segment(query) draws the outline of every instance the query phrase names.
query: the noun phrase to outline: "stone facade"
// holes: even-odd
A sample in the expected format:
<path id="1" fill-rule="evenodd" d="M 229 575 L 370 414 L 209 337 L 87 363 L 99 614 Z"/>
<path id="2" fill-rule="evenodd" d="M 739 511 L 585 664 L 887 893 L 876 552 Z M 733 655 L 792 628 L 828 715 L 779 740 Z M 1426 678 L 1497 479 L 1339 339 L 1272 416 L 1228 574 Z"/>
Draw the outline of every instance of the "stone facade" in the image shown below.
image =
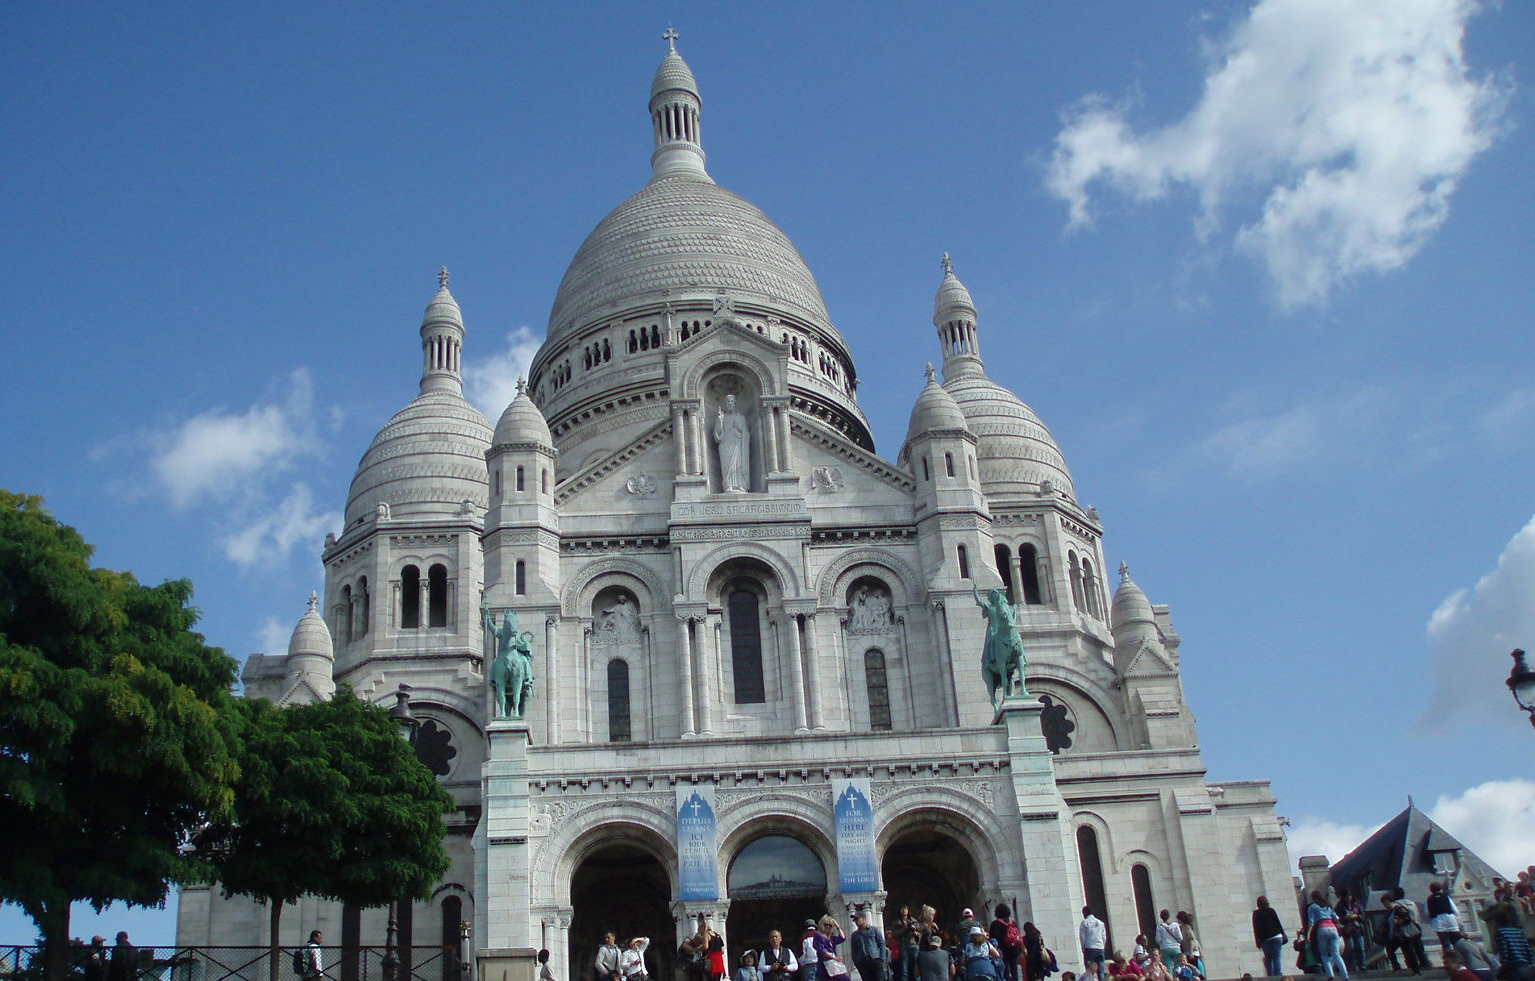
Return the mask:
<path id="1" fill-rule="evenodd" d="M 895 462 L 875 454 L 849 345 L 832 324 L 813 277 L 788 238 L 759 210 L 710 179 L 698 135 L 701 101 L 687 65 L 669 50 L 651 90 L 655 177 L 600 223 L 570 263 L 527 384 L 493 427 L 463 399 L 459 371 L 465 324 L 444 276 L 422 322 L 422 393 L 385 425 L 360 462 L 341 533 L 325 542 L 326 592 L 301 622 L 287 656 L 253 655 L 244 672 L 248 694 L 278 701 L 325 697 L 340 682 L 385 706 L 403 682 L 424 725 L 416 749 L 460 802 L 449 843 L 455 866 L 433 896 L 403 918 L 416 946 L 454 941 L 458 916 L 473 922 L 477 948 L 549 947 L 557 978 L 582 978 L 602 930 L 653 936 L 652 970 L 663 973 L 696 915 L 709 917 L 734 951 L 760 946 L 768 923 L 795 937 L 804 912 L 934 902 L 944 923 L 1006 900 L 1075 968 L 1077 911 L 1090 901 L 1124 948 L 1162 906 L 1194 913 L 1211 967 L 1228 977 L 1259 967 L 1247 915 L 1256 894 L 1287 895 L 1288 858 L 1267 782 L 1208 783 L 1181 680 L 1180 643 L 1166 607 L 1153 606 L 1124 569 L 1110 605 L 1098 513 L 1080 504 L 1063 454 L 1033 410 L 985 374 L 976 307 L 946 257 L 934 309 L 944 381 L 930 368 Z M 532 637 L 537 688 L 526 720 L 487 717 L 483 611 L 512 608 Z M 1014 601 L 1027 652 L 1026 687 L 994 705 L 979 667 L 985 628 L 975 591 L 997 588 Z M 677 788 L 712 787 L 716 811 L 717 899 L 682 899 L 678 867 Z M 839 884 L 833 783 L 869 780 L 880 888 L 844 893 Z M 181 894 L 181 944 L 265 944 L 266 917 L 247 903 L 193 888 Z M 282 919 L 289 945 L 315 927 L 344 942 L 381 942 L 385 914 L 307 901 Z M 773 898 L 749 898 L 731 873 L 743 850 L 767 837 L 806 874 Z"/>

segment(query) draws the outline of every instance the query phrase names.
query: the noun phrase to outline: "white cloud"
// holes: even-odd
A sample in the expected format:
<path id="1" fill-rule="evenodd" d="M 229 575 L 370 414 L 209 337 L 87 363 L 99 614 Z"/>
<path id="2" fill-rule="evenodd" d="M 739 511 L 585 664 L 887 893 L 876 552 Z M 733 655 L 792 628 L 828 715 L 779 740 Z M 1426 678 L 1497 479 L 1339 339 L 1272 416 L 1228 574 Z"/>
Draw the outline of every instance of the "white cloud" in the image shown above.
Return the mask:
<path id="1" fill-rule="evenodd" d="M 1180 473 L 1192 467 L 1219 469 L 1241 480 L 1254 481 L 1283 477 L 1355 453 L 1369 441 L 1368 436 L 1388 415 L 1394 401 L 1384 389 L 1372 387 L 1352 393 L 1301 403 L 1276 413 L 1245 418 L 1230 423 L 1198 441 L 1175 460 L 1172 469 Z"/>
<path id="2" fill-rule="evenodd" d="M 507 332 L 505 349 L 482 361 L 466 364 L 464 372 L 467 398 L 494 423 L 516 395 L 516 381 L 527 374 L 529 366 L 542 341 L 526 325 Z"/>
<path id="3" fill-rule="evenodd" d="M 1425 808 L 1427 815 L 1499 872 L 1506 873 L 1526 866 L 1535 859 L 1528 830 L 1535 825 L 1535 780 L 1515 779 L 1489 782 L 1474 786 L 1455 796 L 1440 796 L 1431 808 Z M 1321 818 L 1310 817 L 1294 822 L 1288 830 L 1288 847 L 1293 871 L 1302 856 L 1325 855 L 1330 863 L 1336 863 L 1382 826 L 1383 822 L 1371 825 L 1338 823 Z"/>
<path id="4" fill-rule="evenodd" d="M 227 557 L 240 565 L 250 567 L 268 567 L 276 565 L 285 559 L 296 545 L 309 545 L 316 551 L 325 532 L 340 526 L 343 515 L 338 511 L 320 512 L 316 510 L 312 493 L 307 484 L 301 482 L 293 485 L 285 499 L 273 507 L 258 510 L 241 529 L 225 536 L 221 542 Z"/>
<path id="5" fill-rule="evenodd" d="M 1475 157 L 1494 143 L 1510 85 L 1504 78 L 1471 78 L 1460 52 L 1465 23 L 1481 6 L 1469 0 L 1260 0 L 1225 40 L 1209 45 L 1210 63 L 1200 101 L 1184 118 L 1165 127 L 1137 133 L 1127 120 L 1127 108 L 1094 95 L 1067 112 L 1048 173 L 1047 187 L 1068 203 L 1073 228 L 1091 224 L 1094 193 L 1105 186 L 1137 202 L 1161 199 L 1177 186 L 1189 187 L 1200 201 L 1194 227 L 1202 240 L 1214 239 L 1228 210 L 1240 216 L 1233 243 L 1264 261 L 1282 306 L 1320 305 L 1333 288 L 1363 273 L 1393 270 L 1411 259 L 1447 216 L 1450 196 Z"/>
<path id="6" fill-rule="evenodd" d="M 283 624 L 276 616 L 267 616 L 257 631 L 256 651 L 268 654 L 285 654 L 295 624 Z"/>
<path id="7" fill-rule="evenodd" d="M 239 413 L 215 408 L 192 417 L 160 445 L 151 460 L 151 468 L 177 508 L 183 508 L 206 500 L 237 496 L 252 478 L 288 466 L 295 457 L 316 450 L 315 430 L 312 422 L 313 384 L 307 369 L 299 368 L 289 376 L 287 398 L 253 406 Z"/>
<path id="8" fill-rule="evenodd" d="M 1455 591 L 1432 613 L 1427 626 L 1435 683 L 1434 699 L 1420 721 L 1442 733 L 1473 721 L 1498 720 L 1530 732 L 1526 717 L 1519 712 L 1504 683 L 1513 663 L 1507 654 L 1516 647 L 1530 647 L 1535 634 L 1535 517 L 1506 544 L 1494 567 L 1473 586 Z"/>

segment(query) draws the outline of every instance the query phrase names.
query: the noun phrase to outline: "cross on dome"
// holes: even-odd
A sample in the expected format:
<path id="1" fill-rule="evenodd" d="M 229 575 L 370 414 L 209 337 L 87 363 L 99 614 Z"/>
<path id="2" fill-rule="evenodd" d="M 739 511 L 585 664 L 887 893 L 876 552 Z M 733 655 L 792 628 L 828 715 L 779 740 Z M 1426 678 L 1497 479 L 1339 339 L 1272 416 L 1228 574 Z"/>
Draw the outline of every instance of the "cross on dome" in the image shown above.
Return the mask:
<path id="1" fill-rule="evenodd" d="M 1122 579 L 1129 579 L 1129 568 L 1127 562 L 1122 561 L 1119 566 L 1118 570 Z"/>
<path id="2" fill-rule="evenodd" d="M 516 391 L 518 396 L 525 394 L 527 386 L 525 377 L 519 375 L 516 382 Z"/>
<path id="3" fill-rule="evenodd" d="M 943 271 L 946 275 L 952 274 L 952 259 L 949 253 L 945 251 L 942 255 L 941 264 Z"/>
<path id="4" fill-rule="evenodd" d="M 316 612 L 317 609 L 318 597 L 316 592 L 312 590 L 308 598 L 308 608 L 309 612 Z"/>
<path id="5" fill-rule="evenodd" d="M 933 365 L 930 362 L 926 364 L 925 372 L 925 376 L 928 384 L 934 384 L 936 381 L 936 372 Z"/>
<path id="6" fill-rule="evenodd" d="M 661 37 L 668 42 L 670 51 L 675 52 L 675 42 L 682 36 L 670 24 L 666 31 Z"/>
<path id="7" fill-rule="evenodd" d="M 442 290 L 448 288 L 450 277 L 450 273 L 445 266 L 441 266 L 438 276 L 439 285 Z"/>

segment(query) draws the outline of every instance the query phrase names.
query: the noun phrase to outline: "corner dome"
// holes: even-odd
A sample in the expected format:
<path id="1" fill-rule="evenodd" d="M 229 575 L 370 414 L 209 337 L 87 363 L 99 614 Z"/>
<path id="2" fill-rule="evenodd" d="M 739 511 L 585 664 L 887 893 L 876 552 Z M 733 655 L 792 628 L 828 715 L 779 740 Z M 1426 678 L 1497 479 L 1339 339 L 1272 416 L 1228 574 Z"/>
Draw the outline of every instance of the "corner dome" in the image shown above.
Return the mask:
<path id="1" fill-rule="evenodd" d="M 655 180 L 614 208 L 587 237 L 568 266 L 551 309 L 545 350 L 555 350 L 565 335 L 636 305 L 709 301 L 725 292 L 736 302 L 754 303 L 795 315 L 831 332 L 830 319 L 821 292 L 805 261 L 784 232 L 756 206 L 704 176 L 681 174 Z"/>
<path id="2" fill-rule="evenodd" d="M 482 512 L 488 505 L 488 471 L 485 457 L 493 433 L 487 419 L 459 395 L 444 390 L 424 393 L 399 411 L 378 433 L 362 457 L 351 485 L 345 516 L 345 531 L 373 513 L 380 502 L 389 505 L 391 517 L 458 517 L 464 500 L 472 501 Z"/>
<path id="3" fill-rule="evenodd" d="M 983 491 L 994 499 L 1010 496 L 1036 496 L 1043 481 L 1050 480 L 1056 490 L 1075 500 L 1074 484 L 1063 455 L 1050 432 L 1033 410 L 1014 394 L 981 374 L 969 374 L 947 380 L 944 385 L 961 409 L 978 441 L 977 459 Z"/>
<path id="4" fill-rule="evenodd" d="M 937 382 L 931 365 L 928 365 L 928 382 L 914 404 L 909 423 L 907 442 L 927 432 L 938 430 L 969 430 L 965 415 L 951 394 Z"/>
<path id="5" fill-rule="evenodd" d="M 518 393 L 500 416 L 495 428 L 492 443 L 497 446 L 512 443 L 534 442 L 546 446 L 553 446 L 552 434 L 544 417 L 527 393 L 523 379 L 518 380 Z"/>
<path id="6" fill-rule="evenodd" d="M 327 625 L 317 611 L 317 595 L 312 592 L 309 599 L 309 607 L 296 626 L 289 641 L 288 652 L 289 656 L 308 655 L 317 655 L 325 657 L 333 657 L 333 644 L 331 635 Z"/>
<path id="7" fill-rule="evenodd" d="M 1116 631 L 1135 623 L 1144 623 L 1155 624 L 1154 612 L 1148 599 L 1142 590 L 1129 576 L 1127 566 L 1121 565 L 1121 580 L 1113 599 L 1110 618 L 1111 628 Z"/>

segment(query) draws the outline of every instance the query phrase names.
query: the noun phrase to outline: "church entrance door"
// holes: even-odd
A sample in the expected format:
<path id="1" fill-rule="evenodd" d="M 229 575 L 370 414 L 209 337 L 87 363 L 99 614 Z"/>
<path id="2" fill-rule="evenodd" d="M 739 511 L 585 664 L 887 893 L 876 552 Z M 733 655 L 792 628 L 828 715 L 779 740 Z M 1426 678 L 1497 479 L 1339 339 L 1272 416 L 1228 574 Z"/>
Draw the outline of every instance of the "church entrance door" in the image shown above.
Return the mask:
<path id="1" fill-rule="evenodd" d="M 770 834 L 753 840 L 741 849 L 732 861 L 727 877 L 728 894 L 731 901 L 726 923 L 731 974 L 746 950 L 760 951 L 767 946 L 768 932 L 775 929 L 782 934 L 784 945 L 798 954 L 805 919 L 818 918 L 827 911 L 827 890 L 825 869 L 817 855 L 800 840 L 786 835 Z"/>
<path id="2" fill-rule="evenodd" d="M 605 933 L 612 932 L 620 945 L 636 935 L 652 939 L 646 958 L 651 977 L 671 978 L 676 949 L 675 930 L 670 911 L 671 889 L 667 872 L 658 859 L 649 852 L 631 843 L 616 843 L 598 848 L 583 859 L 572 877 L 571 892 L 573 912 L 569 936 L 568 962 L 570 978 L 593 978 L 594 960 Z"/>
<path id="3" fill-rule="evenodd" d="M 986 916 L 977 867 L 969 850 L 945 828 L 918 826 L 899 835 L 886 849 L 881 866 L 883 885 L 888 897 L 885 906 L 887 917 L 893 921 L 903 905 L 908 905 L 915 916 L 923 905 L 932 905 L 937 912 L 938 922 L 946 931 L 959 921 L 962 908 L 973 907 L 978 918 Z"/>

